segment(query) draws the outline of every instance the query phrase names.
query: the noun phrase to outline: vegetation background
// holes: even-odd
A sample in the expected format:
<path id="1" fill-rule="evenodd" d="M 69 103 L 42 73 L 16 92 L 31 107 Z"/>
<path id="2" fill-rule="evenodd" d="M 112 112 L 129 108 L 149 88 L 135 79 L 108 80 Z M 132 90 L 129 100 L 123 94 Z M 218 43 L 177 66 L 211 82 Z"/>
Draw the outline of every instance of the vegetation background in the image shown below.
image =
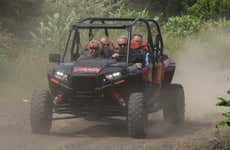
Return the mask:
<path id="1" fill-rule="evenodd" d="M 166 52 L 179 60 L 179 54 L 189 47 L 193 47 L 198 48 L 193 50 L 200 54 L 196 56 L 197 63 L 204 63 L 203 58 L 208 59 L 212 61 L 212 65 L 216 68 L 229 68 L 230 61 L 218 61 L 221 60 L 228 60 L 230 56 L 230 19 L 230 0 L 83 0 L 10 0 L 0 0 L 0 67 L 1 71 L 0 86 L 0 95 L 7 97 L 20 93 L 20 97 L 30 94 L 34 88 L 42 88 L 47 87 L 46 72 L 50 65 L 47 66 L 48 62 L 48 54 L 51 52 L 62 52 L 65 39 L 69 24 L 82 17 L 96 16 L 111 17 L 148 17 L 157 19 L 161 25 L 162 29 Z"/>

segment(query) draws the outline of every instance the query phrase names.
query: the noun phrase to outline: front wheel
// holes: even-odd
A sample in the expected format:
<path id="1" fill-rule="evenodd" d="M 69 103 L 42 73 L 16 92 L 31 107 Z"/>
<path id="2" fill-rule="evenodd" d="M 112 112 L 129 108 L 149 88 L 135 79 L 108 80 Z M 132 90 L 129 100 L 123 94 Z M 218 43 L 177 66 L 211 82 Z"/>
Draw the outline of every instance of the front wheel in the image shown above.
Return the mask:
<path id="1" fill-rule="evenodd" d="M 148 119 L 148 115 L 145 108 L 145 105 L 143 93 L 135 92 L 137 93 L 134 93 L 130 94 L 128 105 L 128 132 L 131 137 L 138 138 L 144 138 L 146 135 L 146 131 Z"/>
<path id="2" fill-rule="evenodd" d="M 51 97 L 49 92 L 45 90 L 41 90 L 43 91 L 35 91 L 32 96 L 31 105 L 31 111 L 30 116 L 32 132 L 34 133 L 43 134 L 48 134 L 50 130 L 52 123 L 52 106 Z"/>

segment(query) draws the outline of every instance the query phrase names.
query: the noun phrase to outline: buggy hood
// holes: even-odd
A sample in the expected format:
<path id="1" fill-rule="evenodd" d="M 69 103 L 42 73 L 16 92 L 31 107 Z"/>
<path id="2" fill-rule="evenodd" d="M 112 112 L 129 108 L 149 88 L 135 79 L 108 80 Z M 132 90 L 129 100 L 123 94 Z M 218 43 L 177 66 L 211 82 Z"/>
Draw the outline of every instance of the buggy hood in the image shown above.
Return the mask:
<path id="1" fill-rule="evenodd" d="M 92 76 L 102 74 L 110 73 L 118 71 L 123 70 L 127 67 L 126 63 L 122 62 L 117 62 L 116 60 L 112 59 L 94 58 L 89 58 L 85 59 L 80 59 L 76 61 L 68 63 L 62 63 L 54 70 L 64 72 L 70 75 L 75 76 L 89 75 Z"/>
<path id="2" fill-rule="evenodd" d="M 95 75 L 108 73 L 116 71 L 119 71 L 125 68 L 126 67 L 126 63 L 120 63 L 113 59 L 109 59 L 95 58 L 90 58 L 88 59 L 81 59 L 75 62 L 75 63 L 72 69 L 72 75 L 77 75 L 88 74 Z"/>

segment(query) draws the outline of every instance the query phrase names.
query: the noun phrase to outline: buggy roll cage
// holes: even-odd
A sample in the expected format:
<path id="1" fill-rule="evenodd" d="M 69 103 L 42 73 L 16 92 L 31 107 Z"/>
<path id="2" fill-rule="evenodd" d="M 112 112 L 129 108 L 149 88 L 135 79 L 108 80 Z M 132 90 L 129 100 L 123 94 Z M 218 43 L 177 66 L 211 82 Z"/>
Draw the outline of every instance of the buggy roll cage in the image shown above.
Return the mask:
<path id="1" fill-rule="evenodd" d="M 64 62 L 64 58 L 66 54 L 71 36 L 73 31 L 75 31 L 73 39 L 74 41 L 71 46 L 71 59 L 73 59 L 74 55 L 74 51 L 75 43 L 76 41 L 76 45 L 77 53 L 79 50 L 80 40 L 80 36 L 79 29 L 89 29 L 89 40 L 93 39 L 92 29 L 105 29 L 105 35 L 109 37 L 108 30 L 109 29 L 126 29 L 128 32 L 128 40 L 127 61 L 128 62 L 129 53 L 130 49 L 130 44 L 132 32 L 132 27 L 138 22 L 140 22 L 145 23 L 147 30 L 147 42 L 150 49 L 150 51 L 156 59 L 152 59 L 155 61 L 155 60 L 159 61 L 158 57 L 163 55 L 163 41 L 159 25 L 154 19 L 148 18 L 112 18 L 92 17 L 88 17 L 86 18 L 82 18 L 80 19 L 76 22 L 71 25 L 65 45 L 64 53 L 61 62 Z M 153 42 L 150 25 L 151 22 L 155 24 L 156 25 L 157 33 L 154 43 Z M 113 24 L 106 24 L 105 21 L 108 22 L 117 22 Z M 95 24 L 96 21 L 101 23 L 99 23 Z M 123 23 L 120 23 L 118 21 L 122 22 Z M 124 23 L 123 22 L 127 22 L 128 23 Z"/>

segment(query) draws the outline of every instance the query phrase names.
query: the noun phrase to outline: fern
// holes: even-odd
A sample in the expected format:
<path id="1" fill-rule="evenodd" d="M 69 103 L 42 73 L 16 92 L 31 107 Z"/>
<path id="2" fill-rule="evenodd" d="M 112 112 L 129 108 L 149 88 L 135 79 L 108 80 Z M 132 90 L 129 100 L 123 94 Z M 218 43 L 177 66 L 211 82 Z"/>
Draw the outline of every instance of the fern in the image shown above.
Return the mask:
<path id="1" fill-rule="evenodd" d="M 225 119 L 218 122 L 217 124 L 218 126 L 222 126 L 226 125 L 230 127 L 230 112 L 226 112 L 221 114 L 225 117 Z M 219 103 L 218 101 L 217 106 L 219 106 L 230 107 L 230 100 L 226 100 L 225 98 L 221 97 L 217 98 L 219 99 Z M 229 91 L 228 89 L 227 94 L 230 94 L 230 90 Z"/>

